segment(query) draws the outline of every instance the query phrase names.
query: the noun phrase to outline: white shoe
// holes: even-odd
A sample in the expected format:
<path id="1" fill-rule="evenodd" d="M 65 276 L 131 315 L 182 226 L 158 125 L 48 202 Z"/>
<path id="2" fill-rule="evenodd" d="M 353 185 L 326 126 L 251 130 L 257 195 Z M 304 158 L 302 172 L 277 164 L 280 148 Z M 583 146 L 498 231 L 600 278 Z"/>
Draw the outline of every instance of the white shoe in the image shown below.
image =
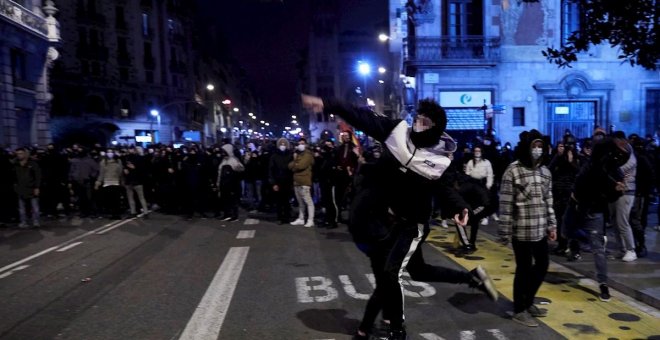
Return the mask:
<path id="1" fill-rule="evenodd" d="M 448 227 L 447 221 L 443 219 L 441 222 L 441 227 L 447 229 Z"/>
<path id="2" fill-rule="evenodd" d="M 310 228 L 315 226 L 314 225 L 313 221 L 308 221 L 305 225 L 304 223 L 304 227 Z"/>
<path id="3" fill-rule="evenodd" d="M 627 262 L 631 262 L 636 260 L 637 258 L 635 251 L 626 251 L 622 259 L 622 261 Z"/>
<path id="4" fill-rule="evenodd" d="M 305 223 L 305 221 L 301 219 L 296 219 L 296 220 L 290 223 L 290 224 L 295 226 L 296 225 L 304 225 Z"/>
<path id="5" fill-rule="evenodd" d="M 481 225 L 488 225 L 489 223 L 488 218 L 483 218 L 481 221 Z"/>

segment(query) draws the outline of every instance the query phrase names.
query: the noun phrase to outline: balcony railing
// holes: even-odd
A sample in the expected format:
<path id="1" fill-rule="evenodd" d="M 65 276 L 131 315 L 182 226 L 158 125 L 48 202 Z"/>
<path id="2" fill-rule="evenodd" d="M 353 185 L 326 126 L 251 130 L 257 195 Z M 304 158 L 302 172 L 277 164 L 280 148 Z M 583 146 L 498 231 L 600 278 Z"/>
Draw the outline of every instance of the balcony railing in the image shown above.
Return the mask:
<path id="1" fill-rule="evenodd" d="M 437 64 L 468 63 L 472 64 L 493 63 L 500 60 L 500 41 L 498 37 L 493 38 L 478 36 L 442 36 L 440 37 L 417 37 L 404 40 L 404 61 L 408 63 L 417 64 Z"/>
<path id="2" fill-rule="evenodd" d="M 46 19 L 23 7 L 14 1 L 6 0 L 0 0 L 0 16 L 27 28 L 41 35 L 48 36 L 48 29 Z"/>

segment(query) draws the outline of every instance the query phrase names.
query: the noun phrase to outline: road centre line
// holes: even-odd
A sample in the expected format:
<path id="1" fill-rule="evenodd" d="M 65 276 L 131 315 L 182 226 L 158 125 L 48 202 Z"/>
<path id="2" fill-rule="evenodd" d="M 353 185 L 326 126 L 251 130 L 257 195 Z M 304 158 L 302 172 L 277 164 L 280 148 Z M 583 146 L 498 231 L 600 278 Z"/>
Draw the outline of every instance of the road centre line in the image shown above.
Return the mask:
<path id="1" fill-rule="evenodd" d="M 254 238 L 256 230 L 242 230 L 240 231 L 239 231 L 237 236 L 236 239 L 243 239 Z"/>
<path id="2" fill-rule="evenodd" d="M 4 272 L 20 265 L 31 260 L 51 252 L 62 247 L 64 247 L 76 241 L 93 234 L 108 227 L 123 221 L 114 221 L 93 230 L 89 231 L 70 240 L 63 242 L 58 245 L 54 246 L 20 260 L 0 268 L 0 273 Z"/>
<path id="3" fill-rule="evenodd" d="M 22 265 L 4 273 L 0 274 L 0 279 L 5 278 L 11 275 L 16 272 L 24 269 L 29 267 L 29 265 Z"/>
<path id="4" fill-rule="evenodd" d="M 100 231 L 97 231 L 96 234 L 101 235 L 102 235 L 121 226 L 125 224 L 133 221 L 137 219 L 137 217 L 133 217 L 133 218 L 121 221 L 116 224 L 105 229 Z"/>
<path id="5" fill-rule="evenodd" d="M 73 243 L 61 248 L 56 250 L 56 252 L 63 252 L 75 247 L 83 243 L 83 242 L 80 241 L 78 242 Z"/>
<path id="6" fill-rule="evenodd" d="M 242 270 L 248 255 L 249 247 L 231 247 L 228 252 L 203 297 L 185 328 L 179 340 L 187 340 L 191 339 L 200 340 L 216 340 L 219 334 L 230 304 Z"/>

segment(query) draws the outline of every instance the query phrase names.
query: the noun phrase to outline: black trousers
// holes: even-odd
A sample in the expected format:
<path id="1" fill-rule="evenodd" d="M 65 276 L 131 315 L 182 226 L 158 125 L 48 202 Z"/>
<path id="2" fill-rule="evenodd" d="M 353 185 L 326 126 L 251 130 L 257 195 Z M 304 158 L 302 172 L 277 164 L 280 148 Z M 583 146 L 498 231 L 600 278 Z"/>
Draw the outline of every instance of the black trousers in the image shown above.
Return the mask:
<path id="1" fill-rule="evenodd" d="M 322 205 L 325 209 L 325 222 L 331 225 L 336 225 L 338 221 L 338 208 L 336 200 L 335 191 L 335 185 L 331 183 L 320 182 L 321 199 Z"/>
<path id="2" fill-rule="evenodd" d="M 403 309 L 404 303 L 400 276 L 403 268 L 407 269 L 412 280 L 424 282 L 442 282 L 458 284 L 466 284 L 471 282 L 472 278 L 471 274 L 467 271 L 432 265 L 425 262 L 421 245 L 430 232 L 428 225 L 419 225 L 417 229 L 410 229 L 398 232 L 393 232 L 387 239 L 370 246 L 366 253 L 370 260 L 376 283 L 376 288 L 367 303 L 360 327 L 360 331 L 369 332 L 379 313 L 382 309 L 384 319 L 390 320 L 392 329 L 401 329 L 404 320 Z M 414 252 L 410 255 L 410 250 L 415 247 Z"/>
<path id="3" fill-rule="evenodd" d="M 72 182 L 72 189 L 74 194 L 78 200 L 78 205 L 80 212 L 81 216 L 88 216 L 94 213 L 93 204 L 93 184 L 88 181 L 86 182 Z"/>
<path id="4" fill-rule="evenodd" d="M 273 196 L 277 214 L 278 221 L 286 223 L 289 223 L 291 218 L 291 207 L 290 200 L 293 194 L 293 186 L 286 184 L 278 184 L 279 190 L 277 191 L 273 191 Z"/>
<path id="5" fill-rule="evenodd" d="M 514 280 L 514 313 L 519 313 L 524 311 L 528 308 L 533 305 L 534 299 L 544 279 L 549 267 L 549 259 L 547 238 L 544 237 L 542 240 L 533 242 L 519 241 L 514 239 L 512 243 L 516 262 L 516 268 Z"/>

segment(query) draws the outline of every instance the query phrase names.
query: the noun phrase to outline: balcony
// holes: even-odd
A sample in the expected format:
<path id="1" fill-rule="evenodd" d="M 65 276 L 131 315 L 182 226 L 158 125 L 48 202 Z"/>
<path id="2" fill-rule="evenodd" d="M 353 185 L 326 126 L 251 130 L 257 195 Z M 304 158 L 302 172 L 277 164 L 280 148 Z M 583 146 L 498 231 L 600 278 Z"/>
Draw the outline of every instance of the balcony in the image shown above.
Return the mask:
<path id="1" fill-rule="evenodd" d="M 36 84 L 30 81 L 25 80 L 21 79 L 14 79 L 14 87 L 23 89 L 33 91 L 36 89 Z"/>
<path id="2" fill-rule="evenodd" d="M 404 65 L 406 68 L 420 66 L 468 66 L 495 65 L 500 59 L 500 37 L 468 36 L 455 37 L 445 36 L 439 37 L 418 37 L 404 40 Z"/>
<path id="3" fill-rule="evenodd" d="M 14 1 L 6 0 L 0 0 L 0 17 L 25 28 L 46 38 L 48 35 L 48 27 L 45 18 L 38 15 L 23 7 Z"/>
<path id="4" fill-rule="evenodd" d="M 106 61 L 108 60 L 109 53 L 107 47 L 82 44 L 79 43 L 76 56 L 79 58 L 91 60 Z"/>

